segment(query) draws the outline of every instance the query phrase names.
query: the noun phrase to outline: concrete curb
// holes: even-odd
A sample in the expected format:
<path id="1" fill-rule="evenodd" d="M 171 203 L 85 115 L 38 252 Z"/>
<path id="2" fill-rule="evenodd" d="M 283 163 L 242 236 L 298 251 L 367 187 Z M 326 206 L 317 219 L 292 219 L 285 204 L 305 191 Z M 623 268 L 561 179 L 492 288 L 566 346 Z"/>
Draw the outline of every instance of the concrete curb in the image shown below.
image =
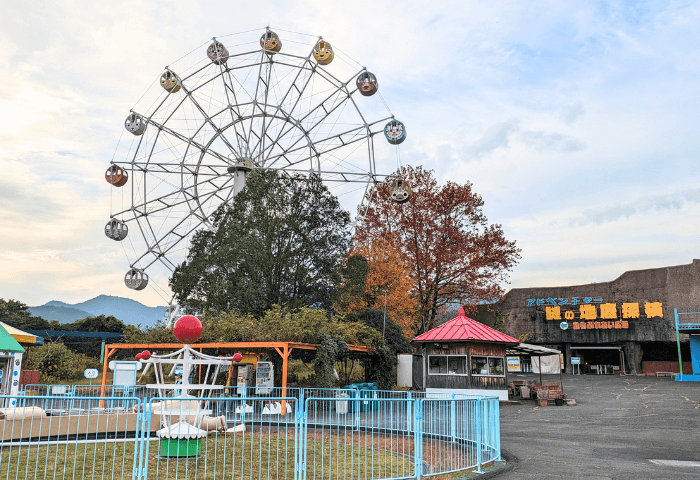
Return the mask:
<path id="1" fill-rule="evenodd" d="M 513 470 L 519 461 L 518 458 L 501 448 L 501 454 L 505 462 L 505 464 L 492 470 L 488 470 L 480 474 L 475 472 L 471 472 L 463 476 L 455 478 L 454 480 L 466 480 L 477 479 L 484 480 L 493 478 L 503 473 Z"/>

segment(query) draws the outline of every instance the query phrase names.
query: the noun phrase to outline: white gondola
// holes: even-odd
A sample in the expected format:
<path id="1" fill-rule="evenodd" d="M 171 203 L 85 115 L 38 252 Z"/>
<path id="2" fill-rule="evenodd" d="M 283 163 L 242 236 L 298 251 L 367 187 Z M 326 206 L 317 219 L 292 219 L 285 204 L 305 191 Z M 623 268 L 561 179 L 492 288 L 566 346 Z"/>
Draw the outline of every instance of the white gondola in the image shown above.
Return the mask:
<path id="1" fill-rule="evenodd" d="M 105 233 L 107 237 L 113 240 L 117 241 L 121 241 L 127 237 L 128 233 L 128 229 L 127 225 L 123 222 L 116 219 L 111 219 L 113 220 L 108 221 L 105 227 Z"/>
<path id="2" fill-rule="evenodd" d="M 142 116 L 132 112 L 125 120 L 125 129 L 134 135 L 139 136 L 143 134 L 146 128 L 147 124 Z"/>
<path id="3" fill-rule="evenodd" d="M 210 44 L 207 50 L 207 56 L 214 64 L 219 65 L 226 64 L 228 59 L 229 53 L 225 46 L 218 41 L 214 40 L 212 44 Z"/>
<path id="4" fill-rule="evenodd" d="M 126 286 L 131 289 L 139 291 L 145 289 L 148 283 L 148 276 L 143 270 L 132 268 L 126 273 L 124 281 Z"/>

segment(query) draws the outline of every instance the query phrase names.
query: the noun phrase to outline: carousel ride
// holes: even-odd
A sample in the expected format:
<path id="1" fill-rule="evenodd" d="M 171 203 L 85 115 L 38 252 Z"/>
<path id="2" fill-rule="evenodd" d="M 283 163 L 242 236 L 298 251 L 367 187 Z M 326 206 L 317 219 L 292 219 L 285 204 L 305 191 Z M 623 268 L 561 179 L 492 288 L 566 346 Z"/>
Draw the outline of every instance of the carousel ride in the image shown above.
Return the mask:
<path id="1" fill-rule="evenodd" d="M 246 41 L 246 33 L 216 38 L 166 68 L 129 113 L 124 123 L 127 140 L 120 142 L 104 177 L 113 188 L 112 212 L 104 230 L 107 237 L 120 243 L 131 266 L 123 278 L 128 289 L 143 290 L 150 284 L 148 272 L 156 269 L 169 275 L 186 257 L 189 239 L 196 230 L 211 228 L 211 215 L 221 204 L 234 202 L 236 194 L 243 189 L 248 173 L 257 169 L 271 169 L 286 173 L 319 176 L 334 194 L 340 196 L 363 191 L 357 214 L 362 214 L 362 202 L 385 184 L 396 203 L 408 202 L 412 190 L 405 179 L 376 172 L 374 136 L 380 134 L 395 148 L 398 168 L 400 164 L 399 145 L 406 140 L 406 126 L 394 117 L 379 91 L 377 76 L 322 38 L 290 33 L 283 43 L 279 35 L 267 27 L 257 41 Z M 198 358 L 191 352 L 180 352 L 184 360 Z M 178 311 L 172 307 L 170 322 Z"/>
<path id="2" fill-rule="evenodd" d="M 224 431 L 235 433 L 246 429 L 241 424 L 226 431 L 226 417 L 212 417 L 213 410 L 202 408 L 202 398 L 214 390 L 223 390 L 224 386 L 215 383 L 220 372 L 227 371 L 236 362 L 240 362 L 243 357 L 239 352 L 231 356 L 211 356 L 195 350 L 190 346 L 202 336 L 203 328 L 200 319 L 190 315 L 179 317 L 173 328 L 174 336 L 185 345 L 180 349 L 166 354 L 153 354 L 147 350 L 136 355 L 136 360 L 145 365 L 142 377 L 153 367 L 156 384 L 148 384 L 147 388 L 155 390 L 163 400 L 149 404 L 151 413 L 159 416 L 162 428 L 155 433 L 160 439 L 160 456 L 165 457 L 188 457 L 198 455 L 201 451 L 201 439 L 207 436 L 209 430 Z M 190 379 L 196 367 L 204 368 L 203 383 L 191 383 Z M 169 382 L 172 377 L 175 381 Z"/>

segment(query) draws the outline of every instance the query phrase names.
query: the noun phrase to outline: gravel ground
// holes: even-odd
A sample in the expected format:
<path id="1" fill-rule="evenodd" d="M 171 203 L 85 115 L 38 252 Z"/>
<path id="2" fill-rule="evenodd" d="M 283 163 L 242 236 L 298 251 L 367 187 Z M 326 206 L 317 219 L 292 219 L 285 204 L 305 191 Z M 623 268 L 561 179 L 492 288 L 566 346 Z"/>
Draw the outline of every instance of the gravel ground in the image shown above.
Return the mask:
<path id="1" fill-rule="evenodd" d="M 501 405 L 501 418 L 502 448 L 518 461 L 511 462 L 513 468 L 498 475 L 499 479 L 700 479 L 700 383 L 675 381 L 662 377 L 565 375 L 563 379 L 566 395 L 576 400 L 576 405 L 538 407 L 534 401 Z M 509 375 L 509 379 L 538 379 L 540 375 Z M 544 381 L 558 381 L 558 377 L 545 375 Z"/>

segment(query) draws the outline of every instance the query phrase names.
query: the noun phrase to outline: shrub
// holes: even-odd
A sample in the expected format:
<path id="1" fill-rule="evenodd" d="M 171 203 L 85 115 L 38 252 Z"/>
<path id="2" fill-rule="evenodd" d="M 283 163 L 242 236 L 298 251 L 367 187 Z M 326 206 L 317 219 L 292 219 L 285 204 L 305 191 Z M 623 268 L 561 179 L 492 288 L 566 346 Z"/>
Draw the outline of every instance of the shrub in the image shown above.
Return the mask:
<path id="1" fill-rule="evenodd" d="M 52 343 L 28 349 L 27 368 L 31 370 L 36 370 L 40 371 L 40 383 L 58 383 L 82 378 L 84 370 L 88 368 L 101 368 L 98 359 L 81 354 L 74 353 L 61 343 Z"/>

